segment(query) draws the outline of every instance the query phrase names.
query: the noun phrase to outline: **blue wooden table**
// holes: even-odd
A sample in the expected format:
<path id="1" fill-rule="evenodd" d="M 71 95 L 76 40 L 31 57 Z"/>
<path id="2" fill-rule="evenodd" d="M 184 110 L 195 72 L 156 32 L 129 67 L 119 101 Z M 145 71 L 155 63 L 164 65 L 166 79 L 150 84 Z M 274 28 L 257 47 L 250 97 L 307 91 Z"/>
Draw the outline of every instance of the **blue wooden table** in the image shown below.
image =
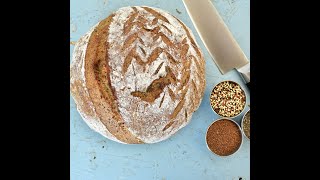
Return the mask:
<path id="1" fill-rule="evenodd" d="M 204 54 L 206 62 L 206 87 L 205 94 L 200 107 L 194 114 L 189 125 L 182 129 L 172 137 L 165 141 L 150 145 L 146 144 L 142 145 L 126 145 L 117 143 L 107 139 L 90 129 L 81 118 L 76 109 L 76 105 L 70 95 L 70 156 L 71 180 L 210 180 L 214 179 L 231 180 L 242 178 L 242 179 L 250 179 L 250 144 L 248 140 L 244 139 L 242 147 L 237 153 L 232 156 L 223 158 L 215 156 L 207 149 L 205 141 L 205 133 L 207 128 L 218 116 L 213 113 L 210 107 L 209 100 L 209 96 L 213 85 L 223 80 L 232 80 L 239 83 L 246 88 L 235 70 L 222 76 L 201 41 L 187 13 L 181 0 L 70 0 L 70 62 L 74 45 L 72 44 L 88 31 L 90 27 L 94 25 L 99 21 L 105 18 L 112 12 L 123 6 L 144 5 L 163 9 L 182 20 L 193 31 L 197 41 Z M 248 58 L 250 59 L 250 0 L 212 0 L 214 4 Z M 242 115 L 233 119 L 240 123 Z M 244 89 L 247 93 L 250 101 L 248 89 Z"/>

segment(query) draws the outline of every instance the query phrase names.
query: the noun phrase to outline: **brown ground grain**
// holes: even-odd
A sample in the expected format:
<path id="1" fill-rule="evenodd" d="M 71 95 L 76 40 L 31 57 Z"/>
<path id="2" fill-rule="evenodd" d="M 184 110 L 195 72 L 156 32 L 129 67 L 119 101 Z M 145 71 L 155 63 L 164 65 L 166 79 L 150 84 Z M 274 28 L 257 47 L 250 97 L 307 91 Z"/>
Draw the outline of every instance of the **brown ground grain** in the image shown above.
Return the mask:
<path id="1" fill-rule="evenodd" d="M 209 127 L 207 132 L 206 139 L 209 149 L 217 155 L 226 156 L 230 155 L 236 152 L 239 148 L 241 144 L 242 140 L 242 136 L 241 132 L 239 128 L 233 121 L 227 119 L 223 119 L 215 122 Z"/>

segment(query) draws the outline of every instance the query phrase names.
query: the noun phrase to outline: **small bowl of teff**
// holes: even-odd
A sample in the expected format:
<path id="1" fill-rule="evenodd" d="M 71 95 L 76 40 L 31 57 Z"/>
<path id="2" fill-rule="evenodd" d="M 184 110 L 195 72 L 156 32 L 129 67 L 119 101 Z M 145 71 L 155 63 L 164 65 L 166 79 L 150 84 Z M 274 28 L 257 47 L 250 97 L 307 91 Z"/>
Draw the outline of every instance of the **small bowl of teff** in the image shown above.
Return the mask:
<path id="1" fill-rule="evenodd" d="M 222 118 L 213 122 L 208 128 L 206 134 L 206 143 L 209 150 L 214 154 L 218 156 L 224 157 L 229 156 L 234 154 L 239 150 L 241 146 L 243 141 L 241 129 L 239 125 L 234 121 L 231 119 L 226 118 Z"/>
<path id="2" fill-rule="evenodd" d="M 210 104 L 212 109 L 215 113 L 221 117 L 232 118 L 233 118 L 241 114 L 245 108 L 246 102 L 246 96 L 245 92 L 239 84 L 233 81 L 227 80 L 229 81 L 223 81 L 215 85 L 211 92 L 210 97 Z"/>

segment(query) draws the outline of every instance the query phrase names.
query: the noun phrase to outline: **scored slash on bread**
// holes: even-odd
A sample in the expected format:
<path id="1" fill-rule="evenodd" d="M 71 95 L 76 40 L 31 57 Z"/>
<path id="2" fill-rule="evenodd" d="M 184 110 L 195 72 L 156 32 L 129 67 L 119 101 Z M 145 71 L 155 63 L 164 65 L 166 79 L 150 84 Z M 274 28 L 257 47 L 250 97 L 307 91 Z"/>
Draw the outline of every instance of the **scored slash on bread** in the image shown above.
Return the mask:
<path id="1" fill-rule="evenodd" d="M 139 97 L 142 100 L 151 103 L 155 101 L 155 99 L 157 99 L 163 91 L 165 87 L 171 83 L 176 83 L 176 79 L 170 68 L 171 67 L 166 66 L 166 68 L 165 68 L 167 73 L 166 76 L 160 78 L 155 80 L 148 86 L 146 91 L 145 92 L 137 91 L 131 92 L 131 95 L 135 97 Z"/>
<path id="2" fill-rule="evenodd" d="M 84 120 L 90 127 L 106 137 L 117 142 L 133 144 L 148 143 L 155 143 L 166 139 L 189 123 L 193 112 L 198 108 L 204 95 L 205 81 L 205 64 L 203 56 L 190 30 L 179 20 L 161 9 L 135 6 L 136 7 L 124 7 L 113 13 L 94 27 L 92 31 L 87 33 L 85 42 L 79 40 L 78 44 L 84 44 L 83 49 L 76 45 L 71 66 L 71 93 Z"/>

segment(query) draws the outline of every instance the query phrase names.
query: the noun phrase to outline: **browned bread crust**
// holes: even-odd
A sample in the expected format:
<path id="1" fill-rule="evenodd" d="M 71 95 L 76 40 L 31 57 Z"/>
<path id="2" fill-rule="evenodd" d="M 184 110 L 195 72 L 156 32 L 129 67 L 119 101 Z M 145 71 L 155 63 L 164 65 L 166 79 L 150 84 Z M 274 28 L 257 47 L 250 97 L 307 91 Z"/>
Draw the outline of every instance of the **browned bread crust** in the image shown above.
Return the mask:
<path id="1" fill-rule="evenodd" d="M 80 113 L 90 127 L 106 137 L 118 142 L 131 144 L 148 143 L 154 143 L 166 139 L 183 127 L 190 121 L 192 114 L 199 106 L 204 93 L 205 85 L 205 62 L 201 51 L 196 43 L 190 30 L 181 21 L 160 9 L 135 6 L 137 7 L 124 7 L 115 12 L 95 26 L 82 38 L 76 43 L 71 68 L 71 92 Z"/>

